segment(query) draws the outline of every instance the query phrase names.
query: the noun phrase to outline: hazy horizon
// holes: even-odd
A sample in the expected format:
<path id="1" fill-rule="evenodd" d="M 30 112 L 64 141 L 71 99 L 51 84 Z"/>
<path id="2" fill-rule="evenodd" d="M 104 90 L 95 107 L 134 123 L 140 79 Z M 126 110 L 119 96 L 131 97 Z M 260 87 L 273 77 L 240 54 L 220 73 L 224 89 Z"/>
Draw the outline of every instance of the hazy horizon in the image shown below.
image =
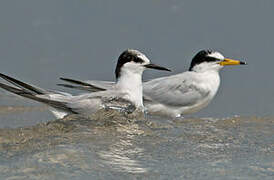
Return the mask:
<path id="1" fill-rule="evenodd" d="M 236 0 L 226 1 L 210 0 L 206 1 L 188 0 L 172 0 L 168 2 L 163 0 L 157 0 L 124 1 L 120 0 L 112 1 L 107 0 L 81 1 L 66 0 L 55 1 L 51 0 L 47 1 L 27 0 L 23 1 L 0 1 L 0 8 L 0 72 L 46 89 L 66 90 L 55 85 L 61 82 L 58 77 L 65 77 L 85 80 L 89 79 L 100 80 L 114 80 L 114 70 L 117 58 L 122 51 L 128 48 L 138 49 L 146 54 L 153 62 L 173 69 L 172 73 L 153 71 L 147 71 L 144 75 L 144 80 L 179 73 L 187 70 L 193 56 L 201 49 L 211 49 L 219 51 L 227 57 L 245 61 L 249 64 L 245 66 L 225 67 L 221 73 L 221 84 L 218 94 L 209 106 L 194 116 L 202 116 L 223 117 L 236 115 L 247 116 L 253 115 L 260 116 L 270 116 L 274 115 L 272 108 L 274 104 L 273 92 L 274 88 L 273 77 L 273 69 L 274 25 L 273 21 L 274 13 L 274 1 L 268 0 L 261 1 L 253 0 Z"/>

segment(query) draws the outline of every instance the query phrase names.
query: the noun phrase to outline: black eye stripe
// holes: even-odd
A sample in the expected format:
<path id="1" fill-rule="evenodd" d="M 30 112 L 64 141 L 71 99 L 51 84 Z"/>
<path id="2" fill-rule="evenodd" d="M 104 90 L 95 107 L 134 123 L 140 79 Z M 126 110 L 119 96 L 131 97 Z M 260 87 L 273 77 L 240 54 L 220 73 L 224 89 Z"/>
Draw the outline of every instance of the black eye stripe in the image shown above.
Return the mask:
<path id="1" fill-rule="evenodd" d="M 122 58 L 124 59 L 122 61 L 125 63 L 132 61 L 137 63 L 141 63 L 140 64 L 144 62 L 144 60 L 136 56 L 128 54 L 125 54 Z"/>
<path id="2" fill-rule="evenodd" d="M 208 50 L 203 50 L 199 52 L 193 57 L 189 70 L 190 71 L 192 70 L 194 66 L 205 62 L 213 62 L 220 61 L 220 60 L 214 57 L 208 56 L 213 53 L 214 53 L 214 51 Z"/>
<path id="3" fill-rule="evenodd" d="M 208 56 L 206 58 L 205 56 L 205 61 L 209 61 L 207 62 L 214 61 L 219 61 L 217 58 Z"/>
<path id="4" fill-rule="evenodd" d="M 142 64 L 143 62 L 144 64 L 144 60 L 138 57 L 135 57 L 134 60 L 134 62 Z"/>
<path id="5" fill-rule="evenodd" d="M 123 65 L 129 62 L 133 62 L 141 64 L 145 62 L 144 60 L 139 57 L 138 58 L 138 54 L 129 50 L 124 51 L 120 56 L 119 56 L 115 71 L 116 78 L 118 78 L 120 75 L 121 69 Z"/>

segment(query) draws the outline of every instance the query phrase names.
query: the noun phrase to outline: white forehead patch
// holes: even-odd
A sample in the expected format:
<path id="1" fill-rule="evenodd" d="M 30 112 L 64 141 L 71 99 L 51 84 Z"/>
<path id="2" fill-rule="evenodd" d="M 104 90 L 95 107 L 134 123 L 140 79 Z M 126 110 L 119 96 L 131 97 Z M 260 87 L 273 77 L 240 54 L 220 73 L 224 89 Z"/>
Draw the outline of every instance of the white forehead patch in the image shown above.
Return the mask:
<path id="1" fill-rule="evenodd" d="M 137 50 L 133 49 L 129 49 L 128 51 L 133 54 L 140 58 L 140 59 L 144 60 L 144 64 L 149 64 L 150 62 L 150 61 L 144 54 Z"/>
<path id="2" fill-rule="evenodd" d="M 134 49 L 128 49 L 127 51 L 132 54 L 137 54 L 135 55 L 142 54 L 140 51 Z"/>
<path id="3" fill-rule="evenodd" d="M 150 62 L 150 61 L 144 54 L 140 53 L 141 54 L 136 55 L 143 60 L 144 60 L 145 65 L 146 64 L 149 64 Z"/>
<path id="4" fill-rule="evenodd" d="M 217 59 L 223 60 L 224 58 L 224 56 L 220 53 L 216 51 L 214 52 L 213 52 L 207 55 L 207 56 L 216 58 Z"/>

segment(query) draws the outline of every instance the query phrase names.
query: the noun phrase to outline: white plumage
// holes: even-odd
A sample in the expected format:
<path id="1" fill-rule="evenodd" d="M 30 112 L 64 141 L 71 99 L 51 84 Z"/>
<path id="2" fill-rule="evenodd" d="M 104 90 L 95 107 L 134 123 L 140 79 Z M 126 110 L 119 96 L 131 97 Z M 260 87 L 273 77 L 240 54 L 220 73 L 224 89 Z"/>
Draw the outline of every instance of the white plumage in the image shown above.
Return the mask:
<path id="1" fill-rule="evenodd" d="M 12 86 L 0 83 L 0 87 L 18 95 L 49 105 L 51 111 L 57 118 L 61 118 L 68 114 L 90 114 L 95 112 L 102 108 L 106 108 L 117 107 L 117 103 L 119 109 L 119 101 L 122 108 L 124 103 L 125 104 L 136 107 L 133 109 L 143 110 L 142 77 L 143 72 L 146 68 L 150 68 L 169 71 L 169 70 L 163 67 L 151 64 L 149 59 L 145 55 L 140 52 L 136 50 L 125 50 L 119 57 L 116 68 L 116 74 L 117 82 L 112 85 L 108 90 L 99 92 L 82 94 L 83 95 L 73 96 L 67 93 L 54 91 L 48 91 L 20 81 L 6 75 L 0 73 L 0 77 L 14 85 Z"/>
<path id="2" fill-rule="evenodd" d="M 247 64 L 244 62 L 233 60 L 224 58 L 224 57 L 220 52 L 204 50 L 196 54 L 191 63 L 189 71 L 174 75 L 154 79 L 143 83 L 143 96 L 145 108 L 149 114 L 155 114 L 164 116 L 179 117 L 182 115 L 196 112 L 207 106 L 217 93 L 220 83 L 219 71 L 226 65 L 230 65 Z M 80 86 L 76 86 L 64 84 L 61 84 L 62 86 L 74 88 L 91 91 L 95 91 L 109 89 L 115 84 L 113 82 L 103 81 L 80 81 L 64 78 L 60 78 L 71 83 L 80 84 Z"/>

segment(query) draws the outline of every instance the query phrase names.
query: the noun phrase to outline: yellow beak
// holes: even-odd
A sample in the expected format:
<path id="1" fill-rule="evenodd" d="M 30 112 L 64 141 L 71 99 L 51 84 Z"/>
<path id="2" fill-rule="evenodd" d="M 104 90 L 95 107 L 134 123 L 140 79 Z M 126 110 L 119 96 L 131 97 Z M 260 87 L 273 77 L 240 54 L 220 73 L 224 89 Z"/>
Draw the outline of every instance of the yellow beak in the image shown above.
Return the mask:
<path id="1" fill-rule="evenodd" d="M 220 65 L 224 66 L 231 65 L 246 65 L 247 63 L 242 61 L 236 60 L 225 58 L 224 60 L 220 62 Z"/>

